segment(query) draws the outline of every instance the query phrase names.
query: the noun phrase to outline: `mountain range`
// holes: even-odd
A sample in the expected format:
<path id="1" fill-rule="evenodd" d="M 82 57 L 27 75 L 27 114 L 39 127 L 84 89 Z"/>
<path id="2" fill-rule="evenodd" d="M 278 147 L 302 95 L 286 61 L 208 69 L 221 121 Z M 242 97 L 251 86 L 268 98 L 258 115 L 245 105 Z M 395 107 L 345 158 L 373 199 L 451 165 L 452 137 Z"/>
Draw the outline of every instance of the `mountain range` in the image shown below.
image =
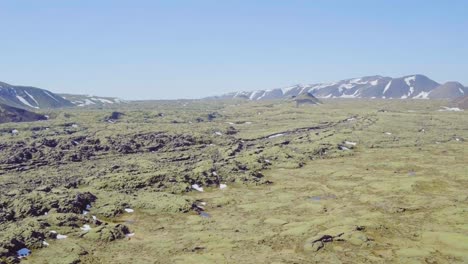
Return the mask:
<path id="1" fill-rule="evenodd" d="M 358 78 L 347 79 L 330 83 L 323 83 L 303 85 L 300 84 L 288 87 L 267 90 L 247 91 L 243 91 L 230 93 L 219 96 L 207 97 L 210 99 L 224 99 L 241 98 L 252 100 L 284 99 L 297 97 L 303 94 L 309 94 L 319 98 L 364 98 L 403 99 L 454 99 L 468 95 L 468 88 L 457 82 L 449 82 L 442 84 L 436 82 L 423 75 L 417 74 L 396 78 L 377 76 L 370 76 Z M 88 106 L 99 107 L 107 105 L 123 103 L 122 100 L 112 97 L 102 97 L 86 95 L 57 94 L 44 89 L 27 86 L 14 86 L 0 81 L 0 104 L 31 110 L 66 107 L 84 107 Z"/>
<path id="2" fill-rule="evenodd" d="M 32 110 L 36 109 L 59 108 L 63 107 L 86 106 L 101 106 L 109 104 L 119 103 L 123 102 L 119 99 L 110 97 L 101 97 L 85 95 L 79 95 L 57 94 L 44 89 L 27 86 L 21 86 L 11 85 L 0 81 L 0 104 L 6 105 L 14 107 Z"/>
<path id="3" fill-rule="evenodd" d="M 289 87 L 265 90 L 235 92 L 208 98 L 213 99 L 221 99 L 242 98 L 250 100 L 284 99 L 294 97 L 304 93 L 308 93 L 313 95 L 318 98 L 371 98 L 394 99 L 452 99 L 461 97 L 468 93 L 468 88 L 457 82 L 449 82 L 442 84 L 436 82 L 423 75 L 417 74 L 396 78 L 377 76 L 370 76 L 358 78 L 347 79 L 330 83 L 323 83 L 303 85 L 300 84 Z"/>

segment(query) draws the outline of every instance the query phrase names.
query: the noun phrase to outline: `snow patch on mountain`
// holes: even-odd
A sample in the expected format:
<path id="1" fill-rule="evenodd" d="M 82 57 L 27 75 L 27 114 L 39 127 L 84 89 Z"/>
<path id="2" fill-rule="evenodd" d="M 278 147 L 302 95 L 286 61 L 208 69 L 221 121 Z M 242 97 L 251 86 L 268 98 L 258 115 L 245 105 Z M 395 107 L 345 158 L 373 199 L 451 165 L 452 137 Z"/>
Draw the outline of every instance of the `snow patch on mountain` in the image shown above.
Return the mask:
<path id="1" fill-rule="evenodd" d="M 16 98 L 23 104 L 29 106 L 29 107 L 38 109 L 39 107 L 31 105 L 24 97 L 17 95 L 16 94 Z"/>
<path id="2" fill-rule="evenodd" d="M 30 94 L 26 91 L 24 91 L 26 94 L 27 95 L 35 102 L 36 106 L 40 105 L 39 104 L 37 100 Z"/>
<path id="3" fill-rule="evenodd" d="M 414 97 L 412 98 L 417 99 L 429 99 L 429 96 L 430 92 L 425 92 L 423 91 L 421 92 L 417 95 Z"/>
<path id="4" fill-rule="evenodd" d="M 392 83 L 392 81 L 390 81 L 385 87 L 383 91 L 383 94 L 385 94 L 389 89 Z"/>
<path id="5" fill-rule="evenodd" d="M 249 92 L 247 98 L 251 100 L 287 99 L 307 92 L 318 98 L 355 98 L 410 99 L 429 99 L 433 97 L 430 93 L 440 86 L 440 84 L 423 75 L 418 74 L 416 75 L 410 75 L 398 78 L 394 78 L 381 76 L 369 76 L 358 78 L 352 78 L 343 80 L 336 82 L 310 84 L 304 85 L 300 84 L 271 90 L 261 90 Z M 466 94 L 465 88 L 461 87 L 455 90 L 456 94 L 451 90 L 448 92 L 449 96 L 455 97 Z M 214 98 L 234 98 L 235 93 L 222 95 Z"/>

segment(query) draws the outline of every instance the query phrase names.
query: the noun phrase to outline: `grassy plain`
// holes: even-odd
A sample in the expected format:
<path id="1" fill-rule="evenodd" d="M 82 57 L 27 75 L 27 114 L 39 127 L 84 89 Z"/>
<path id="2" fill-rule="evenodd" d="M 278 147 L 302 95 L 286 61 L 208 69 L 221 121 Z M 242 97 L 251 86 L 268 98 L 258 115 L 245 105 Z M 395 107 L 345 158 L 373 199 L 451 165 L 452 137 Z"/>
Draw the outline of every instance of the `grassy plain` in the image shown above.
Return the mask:
<path id="1" fill-rule="evenodd" d="M 10 254 L 23 245 L 32 249 L 32 255 L 20 261 L 24 263 L 464 263 L 468 261 L 468 115 L 464 112 L 438 112 L 446 101 L 412 100 L 325 100 L 323 105 L 295 107 L 292 102 L 280 101 L 263 102 L 229 101 L 177 101 L 139 102 L 112 108 L 50 111 L 51 120 L 29 123 L 11 123 L 0 125 L 1 163 L 1 237 L 5 262 L 17 261 Z M 51 230 L 68 235 L 67 239 L 57 240 L 49 234 Z M 113 122 L 106 121 L 114 110 L 125 114 Z M 33 146 L 32 154 L 24 159 L 12 159 Z M 44 139 L 55 139 L 58 145 L 44 147 Z M 191 184 L 200 184 L 205 192 L 193 191 Z M 83 207 L 90 202 L 89 214 L 82 215 Z M 83 224 L 91 224 L 90 232 L 79 229 Z M 11 242 L 12 237 L 23 237 L 22 243 Z M 94 197 L 75 198 L 87 192 Z M 8 134 L 13 129 L 18 129 L 19 135 Z M 227 188 L 220 190 L 219 183 L 227 184 Z M 135 209 L 133 213 L 125 213 L 125 208 Z M 103 223 L 93 222 L 93 215 Z M 49 246 L 41 245 L 45 239 Z"/>

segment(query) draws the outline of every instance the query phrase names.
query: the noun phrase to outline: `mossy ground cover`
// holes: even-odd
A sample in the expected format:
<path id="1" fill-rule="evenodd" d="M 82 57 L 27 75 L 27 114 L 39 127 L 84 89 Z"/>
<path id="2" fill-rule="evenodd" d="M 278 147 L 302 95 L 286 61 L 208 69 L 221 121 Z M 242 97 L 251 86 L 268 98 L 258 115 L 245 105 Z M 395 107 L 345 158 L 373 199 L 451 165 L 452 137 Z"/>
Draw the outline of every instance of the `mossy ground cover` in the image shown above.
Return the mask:
<path id="1" fill-rule="evenodd" d="M 51 120 L 28 123 L 8 123 L 0 126 L 1 166 L 1 241 L 3 261 L 15 262 L 14 251 L 24 246 L 32 249 L 32 255 L 20 261 L 26 263 L 362 263 L 460 263 L 467 262 L 468 176 L 468 115 L 463 112 L 438 112 L 444 101 L 408 100 L 327 100 L 323 105 L 295 107 L 293 102 L 275 101 L 262 103 L 239 101 L 173 101 L 139 102 L 112 108 L 50 111 Z M 50 230 L 69 236 L 62 240 L 55 240 Z M 116 120 L 108 121 L 114 111 L 124 113 Z M 193 191 L 191 184 L 200 184 L 205 192 Z M 20 134 L 13 136 L 7 132 L 17 128 Z M 88 223 L 92 230 L 86 231 L 79 228 Z M 226 184 L 228 188 L 220 189 L 220 184 Z"/>

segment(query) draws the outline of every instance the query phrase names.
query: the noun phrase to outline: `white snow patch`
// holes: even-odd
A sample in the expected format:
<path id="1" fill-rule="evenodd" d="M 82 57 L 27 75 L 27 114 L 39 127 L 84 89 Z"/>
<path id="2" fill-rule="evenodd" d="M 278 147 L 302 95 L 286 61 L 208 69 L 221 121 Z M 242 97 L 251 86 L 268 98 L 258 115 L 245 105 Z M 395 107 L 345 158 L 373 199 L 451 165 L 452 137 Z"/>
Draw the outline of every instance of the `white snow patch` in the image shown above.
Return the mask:
<path id="1" fill-rule="evenodd" d="M 417 95 L 414 97 L 412 98 L 417 99 L 429 99 L 428 97 L 430 92 L 425 92 L 423 91 L 421 92 Z"/>
<path id="2" fill-rule="evenodd" d="M 48 242 L 44 241 L 41 243 L 45 246 L 49 246 L 50 244 Z"/>
<path id="3" fill-rule="evenodd" d="M 21 96 L 17 95 L 16 96 L 16 97 L 21 103 L 30 107 L 38 109 L 39 107 L 31 105 L 27 100 L 24 100 L 26 99 Z"/>
<path id="4" fill-rule="evenodd" d="M 111 104 L 115 103 L 107 99 L 101 98 L 90 98 L 95 101 L 99 101 L 103 103 Z"/>
<path id="5" fill-rule="evenodd" d="M 228 188 L 227 187 L 227 185 L 225 184 L 220 184 L 219 188 L 222 189 Z"/>
<path id="6" fill-rule="evenodd" d="M 56 239 L 59 240 L 65 239 L 69 236 L 65 235 L 57 234 Z"/>
<path id="7" fill-rule="evenodd" d="M 375 81 L 371 81 L 370 83 L 373 87 L 374 86 L 378 85 L 379 80 L 373 80 Z"/>
<path id="8" fill-rule="evenodd" d="M 456 107 L 452 108 L 448 107 L 442 107 L 444 108 L 437 111 L 452 111 L 456 112 L 463 111 L 465 110 Z"/>
<path id="9" fill-rule="evenodd" d="M 345 84 L 341 84 L 338 88 L 339 91 L 341 92 L 346 89 L 347 91 L 347 89 L 351 89 L 355 87 L 355 85 L 350 83 L 343 83 Z"/>
<path id="10" fill-rule="evenodd" d="M 133 213 L 134 211 L 134 209 L 129 208 L 125 208 L 124 211 L 128 213 Z"/>
<path id="11" fill-rule="evenodd" d="M 90 230 L 91 230 L 91 229 L 90 225 L 86 224 L 84 225 L 82 226 L 84 227 L 79 228 L 82 230 L 86 232 Z"/>
<path id="12" fill-rule="evenodd" d="M 415 82 L 414 81 L 416 80 L 416 76 L 411 76 L 409 77 L 408 77 L 404 79 L 406 83 L 408 86 L 412 86 L 411 81 Z"/>
<path id="13" fill-rule="evenodd" d="M 39 105 L 39 104 L 35 98 L 30 94 L 26 91 L 24 91 L 35 103 L 38 107 Z"/>
<path id="14" fill-rule="evenodd" d="M 44 90 L 44 93 L 50 97 L 54 100 L 58 102 L 58 100 L 51 94 L 47 91 Z"/>
<path id="15" fill-rule="evenodd" d="M 346 141 L 345 140 L 344 144 L 354 146 L 358 145 L 357 144 L 356 142 Z"/>
<path id="16" fill-rule="evenodd" d="M 129 233 L 125 235 L 127 238 L 133 237 L 135 234 L 136 233 Z"/>
<path id="17" fill-rule="evenodd" d="M 384 95 L 386 92 L 390 87 L 392 83 L 392 81 L 390 81 L 385 87 L 383 93 Z"/>
<path id="18" fill-rule="evenodd" d="M 217 131 L 213 133 L 216 135 L 221 136 L 223 135 L 221 132 Z"/>
<path id="19" fill-rule="evenodd" d="M 460 93 L 464 95 L 465 93 L 463 89 L 459 88 L 458 88 L 460 92 Z"/>
<path id="20" fill-rule="evenodd" d="M 203 192 L 203 187 L 201 187 L 197 184 L 193 184 L 192 187 L 194 189 L 200 192 Z"/>
<path id="21" fill-rule="evenodd" d="M 329 87 L 333 86 L 337 84 L 336 82 L 332 83 L 324 83 L 312 85 L 310 90 L 308 91 L 313 90 L 318 90 Z"/>
<path id="22" fill-rule="evenodd" d="M 284 95 L 290 91 L 298 87 L 299 86 L 290 86 L 292 87 L 281 88 L 282 94 Z"/>
<path id="23" fill-rule="evenodd" d="M 280 134 L 275 134 L 268 137 L 269 139 L 283 136 L 285 134 L 281 133 L 278 133 Z"/>
<path id="24" fill-rule="evenodd" d="M 249 97 L 249 100 L 254 100 L 257 95 L 258 94 L 262 92 L 263 91 L 254 91 L 254 93 L 253 91 Z"/>
<path id="25" fill-rule="evenodd" d="M 392 135 L 392 133 L 390 132 L 385 132 L 386 135 Z"/>
<path id="26" fill-rule="evenodd" d="M 320 97 L 321 98 L 330 98 L 334 95 L 330 94 L 329 95 Z"/>
<path id="27" fill-rule="evenodd" d="M 261 96 L 256 99 L 256 100 L 260 100 L 261 98 L 265 97 L 265 96 L 267 92 L 266 91 L 262 91 L 263 93 Z"/>

